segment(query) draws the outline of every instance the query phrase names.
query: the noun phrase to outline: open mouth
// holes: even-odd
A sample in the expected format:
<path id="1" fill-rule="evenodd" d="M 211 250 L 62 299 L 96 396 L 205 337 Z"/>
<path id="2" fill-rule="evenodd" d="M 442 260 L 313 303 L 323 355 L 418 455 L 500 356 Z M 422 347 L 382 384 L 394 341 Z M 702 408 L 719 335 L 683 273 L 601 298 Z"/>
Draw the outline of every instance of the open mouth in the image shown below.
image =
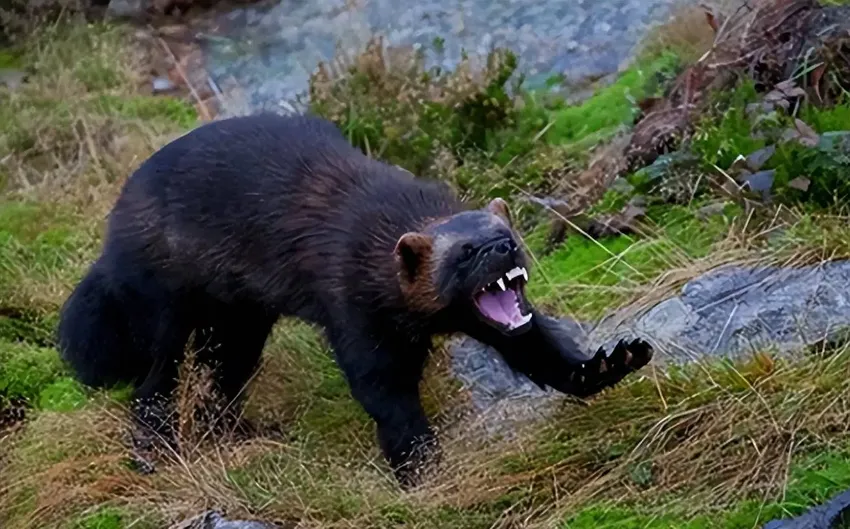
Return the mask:
<path id="1" fill-rule="evenodd" d="M 502 277 L 488 284 L 479 292 L 474 295 L 474 301 L 480 313 L 488 320 L 512 331 L 522 327 L 531 321 L 533 314 L 523 314 L 521 306 L 523 298 L 523 288 L 528 279 L 528 273 L 524 267 L 516 267 L 508 272 Z"/>

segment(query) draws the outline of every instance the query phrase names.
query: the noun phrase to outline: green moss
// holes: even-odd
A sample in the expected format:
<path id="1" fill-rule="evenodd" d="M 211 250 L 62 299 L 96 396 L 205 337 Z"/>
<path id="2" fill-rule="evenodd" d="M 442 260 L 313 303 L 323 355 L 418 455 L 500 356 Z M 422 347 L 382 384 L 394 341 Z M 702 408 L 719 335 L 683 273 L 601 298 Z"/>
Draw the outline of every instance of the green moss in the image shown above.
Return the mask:
<path id="1" fill-rule="evenodd" d="M 653 87 L 653 77 L 660 75 L 668 75 L 678 67 L 678 59 L 674 54 L 665 53 L 649 62 L 636 65 L 622 73 L 613 84 L 601 89 L 589 99 L 578 105 L 557 109 L 551 113 L 553 123 L 547 134 L 547 140 L 552 143 L 574 142 L 590 135 L 598 135 L 625 124 L 630 124 L 637 114 L 636 100 L 651 94 L 646 91 Z"/>
<path id="2" fill-rule="evenodd" d="M 97 111 L 107 114 L 114 114 L 124 118 L 149 121 L 154 120 L 165 120 L 183 129 L 190 129 L 198 124 L 198 115 L 194 107 L 186 102 L 168 97 L 134 96 L 130 97 L 105 94 L 99 97 L 93 104 L 97 107 Z"/>
<path id="3" fill-rule="evenodd" d="M 109 506 L 100 506 L 89 513 L 78 516 L 76 520 L 72 522 L 71 529 L 152 529 L 163 526 L 155 520 L 149 515 L 132 513 L 124 508 Z"/>
<path id="4" fill-rule="evenodd" d="M 82 409 L 89 399 L 84 389 L 75 379 L 68 377 L 62 377 L 46 386 L 40 391 L 38 399 L 38 408 L 43 410 L 65 412 Z"/>
<path id="5" fill-rule="evenodd" d="M 37 347 L 24 343 L 15 343 L 0 341 L 0 393 L 8 397 L 23 397 L 34 403 L 38 402 L 38 398 L 43 389 L 60 379 L 64 374 L 63 366 L 56 350 L 52 348 Z"/>
<path id="6" fill-rule="evenodd" d="M 599 240 L 589 239 L 580 234 L 571 234 L 561 246 L 539 261 L 537 279 L 529 284 L 529 296 L 547 303 L 562 299 L 572 311 L 581 316 L 598 317 L 606 310 L 623 302 L 628 293 L 604 288 L 616 286 L 635 286 L 648 283 L 665 271 L 685 265 L 708 254 L 715 243 L 723 238 L 727 232 L 729 223 L 736 213 L 734 209 L 709 217 L 708 221 L 700 220 L 694 213 L 695 208 L 661 206 L 650 209 L 648 213 L 652 237 L 615 236 Z M 598 292 L 602 295 L 587 296 L 587 292 Z"/>

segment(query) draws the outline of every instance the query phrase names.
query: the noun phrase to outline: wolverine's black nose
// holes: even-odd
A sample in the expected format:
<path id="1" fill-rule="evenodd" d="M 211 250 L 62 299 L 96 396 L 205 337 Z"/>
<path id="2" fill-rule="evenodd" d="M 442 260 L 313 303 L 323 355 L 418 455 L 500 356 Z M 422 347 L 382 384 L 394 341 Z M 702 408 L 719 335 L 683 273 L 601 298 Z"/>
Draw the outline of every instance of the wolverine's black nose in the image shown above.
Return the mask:
<path id="1" fill-rule="evenodd" d="M 499 242 L 495 245 L 494 250 L 497 254 L 509 254 L 512 249 L 511 244 L 509 240 L 505 240 Z"/>

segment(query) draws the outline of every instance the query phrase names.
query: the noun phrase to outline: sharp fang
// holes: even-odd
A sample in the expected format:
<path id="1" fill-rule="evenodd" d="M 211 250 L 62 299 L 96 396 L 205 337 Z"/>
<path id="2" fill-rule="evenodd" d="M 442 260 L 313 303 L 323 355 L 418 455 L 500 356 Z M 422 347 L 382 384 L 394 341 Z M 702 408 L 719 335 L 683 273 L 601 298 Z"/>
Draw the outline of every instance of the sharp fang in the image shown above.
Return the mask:
<path id="1" fill-rule="evenodd" d="M 510 281 L 519 276 L 524 274 L 524 269 L 520 268 L 521 267 L 516 267 L 505 274 L 506 278 Z"/>
<path id="2" fill-rule="evenodd" d="M 522 267 L 521 272 L 522 274 L 526 283 L 528 282 L 528 274 L 526 269 Z"/>
<path id="3" fill-rule="evenodd" d="M 497 283 L 501 289 L 502 291 L 506 291 L 506 286 L 504 280 L 501 278 L 500 277 L 497 281 Z"/>
<path id="4" fill-rule="evenodd" d="M 515 325 L 511 325 L 511 329 L 516 329 L 528 323 L 532 318 L 532 313 L 523 316 L 521 316 L 521 320 Z"/>

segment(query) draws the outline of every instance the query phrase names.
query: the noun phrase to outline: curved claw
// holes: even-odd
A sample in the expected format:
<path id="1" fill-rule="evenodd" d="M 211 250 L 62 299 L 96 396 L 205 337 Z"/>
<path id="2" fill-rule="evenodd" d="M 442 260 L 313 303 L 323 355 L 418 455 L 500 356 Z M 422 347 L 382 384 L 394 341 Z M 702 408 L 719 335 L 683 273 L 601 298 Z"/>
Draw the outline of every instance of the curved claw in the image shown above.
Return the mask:
<path id="1" fill-rule="evenodd" d="M 614 386 L 627 376 L 643 367 L 652 359 L 653 349 L 649 343 L 636 339 L 628 343 L 623 340 L 619 341 L 610 355 L 605 353 L 604 349 L 600 348 L 592 358 L 582 363 L 572 363 L 570 372 L 566 376 L 566 380 L 546 383 L 556 390 L 579 397 L 588 397 L 600 392 L 605 388 Z"/>
<path id="2" fill-rule="evenodd" d="M 526 333 L 516 336 L 506 336 L 482 325 L 469 329 L 470 336 L 495 348 L 514 371 L 522 373 L 542 389 L 549 387 L 563 393 L 581 397 L 588 397 L 616 384 L 630 374 L 646 365 L 652 359 L 653 349 L 650 344 L 640 339 L 635 339 L 630 342 L 620 340 L 609 355 L 601 348 L 592 356 L 583 351 L 573 336 L 576 330 L 556 319 L 533 310 L 532 326 Z"/>

